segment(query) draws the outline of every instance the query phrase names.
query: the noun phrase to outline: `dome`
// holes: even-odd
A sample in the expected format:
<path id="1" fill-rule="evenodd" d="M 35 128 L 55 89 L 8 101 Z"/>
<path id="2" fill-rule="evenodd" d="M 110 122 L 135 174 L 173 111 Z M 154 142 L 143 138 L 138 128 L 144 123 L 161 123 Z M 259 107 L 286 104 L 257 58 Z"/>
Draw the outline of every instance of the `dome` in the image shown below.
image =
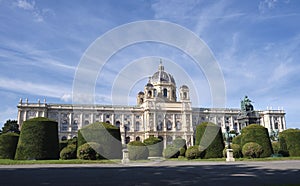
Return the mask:
<path id="1" fill-rule="evenodd" d="M 151 83 L 171 83 L 175 84 L 175 81 L 172 75 L 164 71 L 164 66 L 160 63 L 158 71 L 154 73 L 152 77 L 150 79 Z"/>
<path id="2" fill-rule="evenodd" d="M 141 91 L 137 94 L 140 95 L 144 95 L 144 92 Z"/>
<path id="3" fill-rule="evenodd" d="M 179 88 L 184 89 L 189 89 L 187 85 L 183 85 Z"/>

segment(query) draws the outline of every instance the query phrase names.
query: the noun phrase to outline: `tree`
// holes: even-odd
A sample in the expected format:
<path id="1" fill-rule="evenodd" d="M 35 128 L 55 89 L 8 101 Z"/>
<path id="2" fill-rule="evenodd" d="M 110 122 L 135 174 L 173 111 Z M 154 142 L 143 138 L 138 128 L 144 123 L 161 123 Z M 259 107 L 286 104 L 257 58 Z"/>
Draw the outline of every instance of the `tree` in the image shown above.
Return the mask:
<path id="1" fill-rule="evenodd" d="M 15 133 L 20 134 L 19 125 L 17 124 L 17 120 L 9 120 L 11 119 L 7 120 L 3 127 L 2 126 L 2 131 L 3 135 L 5 133 L 11 132 Z"/>

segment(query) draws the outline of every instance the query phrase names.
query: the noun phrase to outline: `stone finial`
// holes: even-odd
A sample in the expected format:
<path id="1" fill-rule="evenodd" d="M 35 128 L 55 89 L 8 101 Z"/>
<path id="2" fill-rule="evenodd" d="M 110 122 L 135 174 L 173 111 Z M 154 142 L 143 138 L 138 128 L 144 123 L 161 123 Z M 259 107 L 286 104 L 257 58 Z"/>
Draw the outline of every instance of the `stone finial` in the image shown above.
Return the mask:
<path id="1" fill-rule="evenodd" d="M 44 98 L 44 104 L 46 104 L 46 98 Z"/>
<path id="2" fill-rule="evenodd" d="M 20 104 L 22 104 L 22 98 L 20 98 L 19 103 Z"/>
<path id="3" fill-rule="evenodd" d="M 28 103 L 28 98 L 25 99 L 26 103 L 27 105 Z"/>

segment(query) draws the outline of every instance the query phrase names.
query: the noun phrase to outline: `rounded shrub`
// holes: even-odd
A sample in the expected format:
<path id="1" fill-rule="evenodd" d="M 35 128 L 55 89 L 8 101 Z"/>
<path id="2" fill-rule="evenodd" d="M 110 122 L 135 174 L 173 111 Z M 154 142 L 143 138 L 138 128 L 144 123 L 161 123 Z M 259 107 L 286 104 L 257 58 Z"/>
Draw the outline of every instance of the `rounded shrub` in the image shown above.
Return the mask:
<path id="1" fill-rule="evenodd" d="M 161 157 L 162 155 L 163 148 L 163 144 L 161 139 L 156 137 L 150 136 L 149 138 L 145 139 L 143 143 L 146 145 L 149 151 L 149 157 Z"/>
<path id="2" fill-rule="evenodd" d="M 189 146 L 191 147 L 187 148 L 185 155 L 186 158 L 190 160 L 191 159 L 196 159 L 201 157 L 201 151 L 199 150 L 199 146 Z"/>
<path id="3" fill-rule="evenodd" d="M 290 155 L 288 156 L 300 156 L 300 130 L 298 129 L 288 129 L 279 133 L 279 139 L 281 151 L 282 155 L 285 156 L 288 154 Z"/>
<path id="4" fill-rule="evenodd" d="M 241 141 L 242 135 L 239 135 L 235 136 L 232 140 L 232 144 L 236 144 L 241 145 Z"/>
<path id="5" fill-rule="evenodd" d="M 93 142 L 88 142 L 90 143 L 86 143 L 78 147 L 77 152 L 77 157 L 78 159 L 89 160 L 103 159 L 101 155 L 97 152 L 100 152 L 104 149 L 102 149 L 100 144 Z"/>
<path id="6" fill-rule="evenodd" d="M 129 153 L 129 159 L 132 160 L 142 160 L 147 159 L 149 155 L 149 151 L 146 145 L 140 141 L 131 141 L 133 142 L 129 142 L 127 146 Z"/>
<path id="7" fill-rule="evenodd" d="M 206 122 L 204 122 L 197 126 L 196 131 L 196 140 L 195 145 L 198 146 L 200 145 L 203 149 L 203 158 L 207 159 L 208 158 L 219 158 L 223 157 L 223 150 L 225 146 L 224 143 L 222 134 L 221 129 L 220 127 L 212 123 Z"/>
<path id="8" fill-rule="evenodd" d="M 97 122 L 86 126 L 79 130 L 78 131 L 77 145 L 78 147 L 88 142 L 88 143 L 93 142 L 100 144 L 103 150 L 100 155 L 107 159 L 121 159 L 122 155 L 122 149 L 121 138 L 120 129 L 110 124 L 101 122 Z"/>
<path id="9" fill-rule="evenodd" d="M 263 152 L 263 147 L 257 143 L 253 142 L 248 142 L 250 143 L 247 143 L 243 146 L 242 151 L 244 157 L 253 158 L 257 158 L 261 157 L 261 156 Z"/>
<path id="10" fill-rule="evenodd" d="M 58 123 L 47 118 L 40 117 L 34 118 L 23 122 L 16 152 L 15 159 L 21 160 L 32 159 L 40 160 L 51 159 L 59 159 L 59 151 L 58 128 Z"/>
<path id="11" fill-rule="evenodd" d="M 59 144 L 59 152 L 64 148 L 68 146 L 68 142 L 66 141 L 60 141 Z"/>
<path id="12" fill-rule="evenodd" d="M 167 146 L 164 150 L 163 153 L 163 157 L 168 158 L 178 158 L 178 157 L 180 154 L 180 150 L 172 144 L 168 145 Z"/>
<path id="13" fill-rule="evenodd" d="M 15 133 L 7 133 L 0 135 L 0 159 L 14 159 L 16 150 L 19 137 L 19 134 Z"/>
<path id="14" fill-rule="evenodd" d="M 60 159 L 76 159 L 77 153 L 77 149 L 75 144 L 72 144 L 68 145 L 69 146 L 63 148 L 60 152 Z"/>
<path id="15" fill-rule="evenodd" d="M 241 158 L 242 156 L 242 150 L 240 146 L 241 145 L 236 144 L 232 144 L 230 145 L 232 150 L 233 150 L 233 157 L 236 158 Z M 226 159 L 227 155 L 227 147 L 225 147 L 223 151 L 223 155 Z"/>
<path id="16" fill-rule="evenodd" d="M 252 124 L 242 129 L 241 146 L 243 147 L 246 143 L 250 142 L 254 142 L 257 143 L 262 146 L 263 150 L 263 153 L 259 156 L 262 157 L 270 157 L 273 153 L 273 151 L 271 143 L 269 136 L 268 131 L 265 127 L 255 124 Z"/>

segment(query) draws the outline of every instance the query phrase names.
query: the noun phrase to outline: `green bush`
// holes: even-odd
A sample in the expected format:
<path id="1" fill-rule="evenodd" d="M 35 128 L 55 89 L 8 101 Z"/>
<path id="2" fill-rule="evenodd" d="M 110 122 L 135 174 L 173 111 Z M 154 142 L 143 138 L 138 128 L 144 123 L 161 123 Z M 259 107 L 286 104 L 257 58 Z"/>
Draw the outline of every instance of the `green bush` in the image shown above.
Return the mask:
<path id="1" fill-rule="evenodd" d="M 16 150 L 19 137 L 19 134 L 13 133 L 7 133 L 0 135 L 0 159 L 14 159 Z"/>
<path id="2" fill-rule="evenodd" d="M 103 149 L 102 149 L 100 144 L 93 142 L 88 142 L 90 143 L 86 143 L 78 147 L 77 152 L 77 157 L 78 159 L 89 160 L 103 159 L 103 158 L 100 153 L 97 152 L 102 152 Z"/>
<path id="3" fill-rule="evenodd" d="M 279 133 L 279 140 L 281 149 L 281 153 L 285 153 L 281 155 L 285 155 L 289 154 L 289 156 L 300 156 L 300 130 L 298 129 L 288 129 Z"/>
<path id="4" fill-rule="evenodd" d="M 163 153 L 163 157 L 168 158 L 179 158 L 177 157 L 181 154 L 180 153 L 179 149 L 172 144 L 168 145 L 167 146 L 164 150 Z"/>
<path id="5" fill-rule="evenodd" d="M 225 146 L 224 143 L 220 127 L 212 123 L 206 122 L 204 122 L 197 126 L 196 131 L 196 141 L 195 145 L 197 146 L 201 146 L 203 149 L 203 158 L 207 159 L 208 158 L 219 158 L 223 157 L 223 150 Z"/>
<path id="6" fill-rule="evenodd" d="M 257 143 L 262 146 L 263 150 L 263 152 L 260 157 L 270 157 L 273 153 L 273 151 L 271 143 L 269 136 L 268 131 L 265 127 L 255 124 L 252 124 L 242 129 L 241 146 L 242 148 L 246 143 L 250 142 L 254 142 Z"/>
<path id="7" fill-rule="evenodd" d="M 68 146 L 68 142 L 66 141 L 60 141 L 59 144 L 59 152 L 64 148 Z"/>
<path id="8" fill-rule="evenodd" d="M 76 157 L 77 149 L 75 144 L 71 144 L 61 150 L 60 153 L 60 159 L 76 159 Z"/>
<path id="9" fill-rule="evenodd" d="M 257 158 L 261 157 L 261 156 L 263 152 L 263 147 L 257 143 L 253 142 L 248 142 L 250 143 L 247 143 L 243 146 L 242 151 L 244 157 L 253 158 Z"/>
<path id="10" fill-rule="evenodd" d="M 34 118 L 23 122 L 22 128 L 16 152 L 15 159 L 21 160 L 32 159 L 40 160 L 51 159 L 59 159 L 59 151 L 58 128 L 58 123 L 54 121 L 47 119 L 49 118 L 37 117 L 39 118 Z"/>
<path id="11" fill-rule="evenodd" d="M 235 137 L 232 139 L 232 144 L 236 144 L 241 145 L 241 139 L 242 135 L 239 135 Z"/>
<path id="12" fill-rule="evenodd" d="M 156 137 L 150 136 L 149 138 L 145 139 L 143 143 L 146 145 L 149 151 L 149 157 L 158 157 L 162 156 L 163 146 L 162 140 L 161 139 Z"/>
<path id="13" fill-rule="evenodd" d="M 271 142 L 274 154 L 279 154 L 280 149 L 281 151 L 280 147 L 280 143 L 278 141 L 274 141 L 272 142 Z"/>
<path id="14" fill-rule="evenodd" d="M 129 153 L 129 159 L 132 160 L 140 160 L 147 159 L 149 155 L 149 151 L 146 145 L 140 141 L 131 141 L 133 142 L 129 142 L 127 146 Z"/>
<path id="15" fill-rule="evenodd" d="M 179 156 L 185 156 L 186 148 L 185 147 L 181 147 L 179 150 Z"/>
<path id="16" fill-rule="evenodd" d="M 203 153 L 199 150 L 199 146 L 190 146 L 186 151 L 185 156 L 186 158 L 190 160 L 190 159 L 194 159 L 201 158 L 201 153 Z"/>
<path id="17" fill-rule="evenodd" d="M 122 155 L 122 149 L 121 138 L 120 129 L 110 124 L 105 123 L 101 122 L 97 122 L 91 124 L 84 127 L 78 131 L 78 140 L 77 138 L 78 147 L 87 142 L 95 142 L 101 145 L 101 146 L 103 150 L 101 155 L 105 158 L 108 159 L 121 159 Z"/>
<path id="18" fill-rule="evenodd" d="M 77 146 L 77 144 L 78 138 L 76 137 L 71 138 L 73 139 L 68 139 L 67 142 L 68 145 L 73 144 Z"/>
<path id="19" fill-rule="evenodd" d="M 232 150 L 233 150 L 233 157 L 236 158 L 241 158 L 242 156 L 242 150 L 240 146 L 241 145 L 236 144 L 232 144 L 230 145 Z M 226 159 L 227 155 L 227 148 L 228 147 L 224 148 L 223 153 L 223 155 Z"/>

